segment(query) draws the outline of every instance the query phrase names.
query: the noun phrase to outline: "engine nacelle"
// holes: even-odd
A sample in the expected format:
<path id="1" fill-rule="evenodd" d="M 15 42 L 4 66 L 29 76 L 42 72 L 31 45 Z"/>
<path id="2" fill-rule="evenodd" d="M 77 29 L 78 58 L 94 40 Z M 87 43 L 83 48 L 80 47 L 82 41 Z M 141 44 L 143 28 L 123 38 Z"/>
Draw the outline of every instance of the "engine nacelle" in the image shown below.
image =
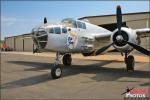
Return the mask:
<path id="1" fill-rule="evenodd" d="M 118 29 L 114 30 L 113 34 L 111 36 L 111 41 L 114 42 L 113 47 L 117 49 L 119 51 L 124 52 L 128 52 L 134 49 L 130 46 L 129 46 L 127 42 L 130 42 L 135 44 L 139 44 L 139 43 L 136 32 L 130 28 L 122 27 L 121 30 L 121 34 L 118 33 Z"/>

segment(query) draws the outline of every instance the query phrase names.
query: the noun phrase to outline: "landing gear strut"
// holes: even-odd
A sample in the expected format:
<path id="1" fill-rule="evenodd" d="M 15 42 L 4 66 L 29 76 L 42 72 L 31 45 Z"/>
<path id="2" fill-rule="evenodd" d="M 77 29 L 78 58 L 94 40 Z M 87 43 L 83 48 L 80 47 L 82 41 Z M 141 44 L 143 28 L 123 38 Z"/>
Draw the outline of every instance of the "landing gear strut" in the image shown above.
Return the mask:
<path id="1" fill-rule="evenodd" d="M 58 51 L 56 54 L 56 60 L 52 69 L 51 70 L 51 75 L 53 79 L 56 79 L 61 77 L 62 73 L 62 67 L 60 65 L 61 61 L 60 63 L 60 57 L 61 59 L 60 54 Z"/>
<path id="2" fill-rule="evenodd" d="M 71 54 L 65 54 L 62 59 L 63 64 L 66 66 L 70 66 L 72 61 Z"/>
<path id="3" fill-rule="evenodd" d="M 127 53 L 125 53 L 125 62 L 127 70 L 128 71 L 134 71 L 134 67 L 135 63 L 134 56 L 133 55 L 129 55 L 129 57 Z"/>

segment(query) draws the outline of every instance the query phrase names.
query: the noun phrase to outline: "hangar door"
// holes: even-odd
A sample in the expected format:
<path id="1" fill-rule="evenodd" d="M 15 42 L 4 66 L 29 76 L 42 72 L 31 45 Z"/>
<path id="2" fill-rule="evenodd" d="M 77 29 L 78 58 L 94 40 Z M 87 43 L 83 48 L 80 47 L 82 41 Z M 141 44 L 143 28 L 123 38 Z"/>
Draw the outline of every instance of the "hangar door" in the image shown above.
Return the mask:
<path id="1" fill-rule="evenodd" d="M 31 37 L 24 37 L 24 51 L 31 51 L 29 52 L 33 51 L 33 41 Z"/>
<path id="2" fill-rule="evenodd" d="M 19 37 L 16 37 L 15 40 L 16 51 L 23 51 L 23 39 L 20 35 Z"/>
<path id="3" fill-rule="evenodd" d="M 5 41 L 7 46 L 12 49 L 15 50 L 15 45 L 14 41 L 15 43 L 15 38 L 13 37 L 9 37 L 11 38 L 6 38 Z"/>

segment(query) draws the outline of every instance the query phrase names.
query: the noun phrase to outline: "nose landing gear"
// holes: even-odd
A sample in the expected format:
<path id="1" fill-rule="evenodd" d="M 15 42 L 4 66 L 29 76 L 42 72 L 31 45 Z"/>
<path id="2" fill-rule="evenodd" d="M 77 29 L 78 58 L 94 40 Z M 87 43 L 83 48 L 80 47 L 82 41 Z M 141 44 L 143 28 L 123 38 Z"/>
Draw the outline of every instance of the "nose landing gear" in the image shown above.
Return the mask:
<path id="1" fill-rule="evenodd" d="M 128 71 L 134 71 L 134 67 L 135 63 L 134 57 L 135 56 L 131 55 L 128 56 L 126 52 L 125 54 L 125 62 L 127 70 Z"/>
<path id="2" fill-rule="evenodd" d="M 52 67 L 51 71 L 51 75 L 53 79 L 57 79 L 61 77 L 62 73 L 62 67 L 60 65 L 61 61 L 60 60 L 61 56 L 60 58 L 60 53 L 58 51 L 56 54 L 56 59 L 54 60 L 56 60 L 53 67 Z"/>
<path id="3" fill-rule="evenodd" d="M 60 62 L 61 56 L 61 55 L 58 51 L 56 54 L 56 60 L 53 67 L 52 67 L 51 71 L 51 75 L 53 79 L 57 79 L 61 77 L 62 75 L 62 67 L 60 66 L 61 60 Z M 65 54 L 62 59 L 63 64 L 66 66 L 70 66 L 72 61 L 71 54 Z"/>

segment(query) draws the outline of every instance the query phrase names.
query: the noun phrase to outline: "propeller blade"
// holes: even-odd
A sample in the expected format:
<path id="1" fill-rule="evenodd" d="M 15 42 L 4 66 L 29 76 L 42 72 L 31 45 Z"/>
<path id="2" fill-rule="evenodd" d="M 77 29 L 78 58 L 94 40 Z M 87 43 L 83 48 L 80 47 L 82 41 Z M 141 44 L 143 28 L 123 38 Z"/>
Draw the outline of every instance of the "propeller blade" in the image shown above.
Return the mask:
<path id="1" fill-rule="evenodd" d="M 142 47 L 133 43 L 129 42 L 127 42 L 128 44 L 138 51 L 144 54 L 149 56 L 150 55 L 150 51 L 149 51 Z"/>
<path id="2" fill-rule="evenodd" d="M 44 24 L 47 24 L 47 18 L 45 16 L 44 20 Z"/>
<path id="3" fill-rule="evenodd" d="M 117 7 L 116 13 L 116 17 L 117 23 L 118 33 L 121 34 L 121 29 L 122 21 L 122 17 L 121 6 L 119 4 Z"/>
<path id="4" fill-rule="evenodd" d="M 95 52 L 95 55 L 99 55 L 100 54 L 106 50 L 115 43 L 112 43 L 99 49 Z"/>

